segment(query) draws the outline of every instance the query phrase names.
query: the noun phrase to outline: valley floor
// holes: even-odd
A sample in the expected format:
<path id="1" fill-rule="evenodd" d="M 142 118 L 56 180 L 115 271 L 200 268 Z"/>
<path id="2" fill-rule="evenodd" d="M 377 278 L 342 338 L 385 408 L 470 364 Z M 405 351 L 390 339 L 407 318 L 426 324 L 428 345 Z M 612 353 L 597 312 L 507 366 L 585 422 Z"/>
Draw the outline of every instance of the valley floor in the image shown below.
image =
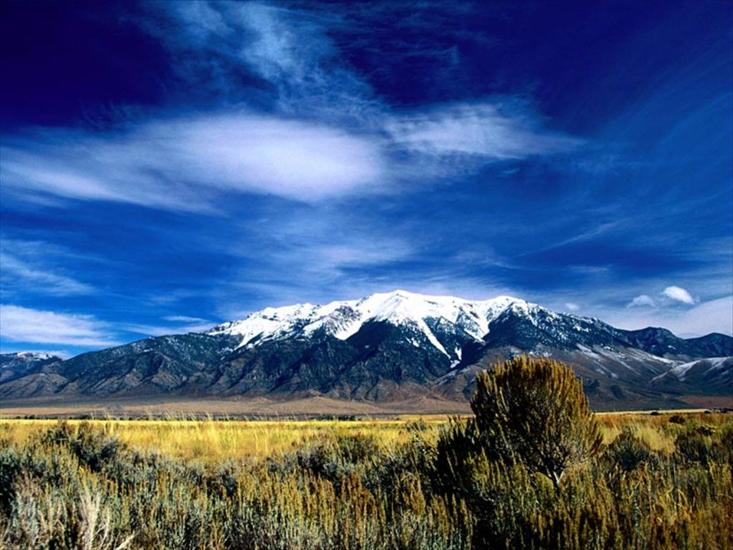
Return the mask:
<path id="1" fill-rule="evenodd" d="M 38 398 L 18 400 L 0 400 L 0 416 L 73 417 L 85 416 L 100 417 L 131 417 L 135 418 L 179 416 L 204 416 L 246 418 L 256 417 L 279 418 L 333 416 L 362 416 L 377 417 L 410 414 L 465 414 L 470 412 L 468 402 L 425 398 L 418 398 L 385 402 L 334 399 L 320 396 L 284 400 L 261 398 L 231 399 L 201 398 L 107 398 L 69 399 L 68 397 Z"/>
<path id="2" fill-rule="evenodd" d="M 235 418 L 310 418 L 328 416 L 384 417 L 411 414 L 427 415 L 434 414 L 450 415 L 471 413 L 468 402 L 464 401 L 423 397 L 381 402 L 337 399 L 321 396 L 315 396 L 292 399 L 252 398 L 206 398 L 184 397 L 109 398 L 89 397 L 50 397 L 8 400 L 0 400 L 0 417 L 18 417 L 65 418 L 92 417 L 96 418 L 115 417 L 145 418 L 156 417 L 204 416 Z M 635 402 L 631 401 L 598 403 L 590 402 L 596 411 L 616 411 L 621 412 L 633 410 L 733 408 L 733 396 L 708 396 L 690 395 L 677 397 L 673 400 L 661 401 L 657 404 L 647 401 Z"/>

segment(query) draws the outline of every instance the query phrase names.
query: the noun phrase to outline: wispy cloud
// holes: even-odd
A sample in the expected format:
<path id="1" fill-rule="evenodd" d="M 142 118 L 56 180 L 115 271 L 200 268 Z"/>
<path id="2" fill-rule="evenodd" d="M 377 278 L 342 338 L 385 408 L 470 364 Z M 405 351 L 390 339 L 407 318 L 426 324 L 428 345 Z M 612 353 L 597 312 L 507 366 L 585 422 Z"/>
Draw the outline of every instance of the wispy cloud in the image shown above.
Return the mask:
<path id="1" fill-rule="evenodd" d="M 344 120 L 349 119 L 365 120 L 370 112 L 381 108 L 381 104 L 373 96 L 370 86 L 342 60 L 342 52 L 329 35 L 329 29 L 344 23 L 335 13 L 308 11 L 259 2 L 219 2 L 202 0 L 183 2 L 162 2 L 151 5 L 166 23 L 162 25 L 153 25 L 149 19 L 139 22 L 175 53 L 183 79 L 214 91 L 225 101 L 248 99 L 269 104 L 271 108 L 290 115 Z M 248 72 L 271 87 L 267 94 L 254 93 L 240 84 L 242 72 Z"/>
<path id="2" fill-rule="evenodd" d="M 375 227 L 370 235 L 360 232 L 357 220 L 347 220 L 337 216 L 311 223 L 297 217 L 262 229 L 263 234 L 257 239 L 269 253 L 263 255 L 236 242 L 231 243 L 230 252 L 246 259 L 246 268 L 233 270 L 226 279 L 217 284 L 214 291 L 219 297 L 221 315 L 226 318 L 239 316 L 244 309 L 233 296 L 237 296 L 257 306 L 278 305 L 304 301 L 328 301 L 345 293 L 354 298 L 357 292 L 368 292 L 384 284 L 384 280 L 363 274 L 377 272 L 406 261 L 415 253 L 414 245 L 407 239 L 389 235 Z M 305 221 L 307 227 L 299 227 L 299 223 Z"/>
<path id="3" fill-rule="evenodd" d="M 215 211 L 223 193 L 232 192 L 272 195 L 307 202 L 357 194 L 385 192 L 395 180 L 408 174 L 412 179 L 422 179 L 432 168 L 419 159 L 397 161 L 389 157 L 401 150 L 411 155 L 426 156 L 439 163 L 461 156 L 468 157 L 459 171 L 471 170 L 472 163 L 521 158 L 564 151 L 579 144 L 579 140 L 547 132 L 501 114 L 495 106 L 489 105 L 453 107 L 407 117 L 389 115 L 380 122 L 385 125 L 389 139 L 362 128 L 341 128 L 324 123 L 237 111 L 151 119 L 117 131 L 47 130 L 6 138 L 1 152 L 4 160 L 3 185 L 21 195 L 52 195 L 74 199 L 124 202 L 162 209 Z"/>
<path id="4" fill-rule="evenodd" d="M 39 242 L 21 241 L 5 238 L 0 241 L 0 293 L 4 298 L 17 294 L 26 294 L 30 293 L 57 296 L 93 294 L 96 290 L 93 286 L 61 273 L 58 267 L 49 259 L 60 256 L 69 256 L 66 252 L 46 243 Z"/>
<path id="5" fill-rule="evenodd" d="M 526 112 L 522 114 L 506 112 L 506 107 L 499 102 L 493 103 L 480 103 L 440 106 L 411 115 L 399 116 L 387 124 L 387 129 L 396 146 L 418 154 L 442 157 L 460 157 L 489 160 L 514 160 L 536 155 L 550 154 L 567 151 L 577 147 L 582 140 L 558 133 L 550 132 L 540 126 L 536 117 Z"/>
<path id="6" fill-rule="evenodd" d="M 232 270 L 212 287 L 218 307 L 217 313 L 224 319 L 238 318 L 253 310 L 272 305 L 284 305 L 306 301 L 321 303 L 337 299 L 354 299 L 371 293 L 401 288 L 429 294 L 454 295 L 483 299 L 499 294 L 512 294 L 511 290 L 494 284 L 485 277 L 472 276 L 472 261 L 444 249 L 430 259 L 425 257 L 429 244 L 425 242 L 425 236 L 394 222 L 390 225 L 370 224 L 369 219 L 357 214 L 319 208 L 317 215 L 307 211 L 268 223 L 258 224 L 260 232 L 255 235 L 248 231 L 217 246 L 226 246 L 229 254 L 233 255 L 232 265 L 242 266 Z M 250 241 L 262 244 L 256 250 L 246 244 Z"/>
<path id="7" fill-rule="evenodd" d="M 633 298 L 626 307 L 656 307 L 656 302 L 650 296 L 645 294 L 641 294 Z"/>
<path id="8" fill-rule="evenodd" d="M 175 325 L 167 324 L 161 325 L 139 324 L 134 323 L 130 324 L 126 323 L 120 324 L 117 328 L 122 331 L 134 334 L 153 337 L 169 335 L 206 332 L 217 324 L 214 322 L 206 322 L 204 323 L 196 323 L 181 325 Z"/>
<path id="9" fill-rule="evenodd" d="M 220 93 L 218 110 L 173 110 L 144 113 L 101 128 L 33 129 L 18 135 L 3 136 L 3 187 L 33 202 L 55 196 L 69 199 L 123 202 L 161 209 L 212 212 L 220 210 L 228 192 L 269 195 L 305 202 L 398 190 L 397 181 L 410 188 L 434 176 L 457 176 L 489 162 L 555 154 L 578 147 L 580 139 L 547 129 L 541 116 L 523 102 L 509 97 L 435 105 L 402 111 L 376 98 L 367 81 L 346 62 L 341 46 L 332 39 L 329 30 L 347 24 L 337 16 L 264 4 L 198 1 L 151 3 L 156 16 L 139 22 L 172 51 L 188 88 L 212 81 Z M 242 71 L 255 79 L 243 86 Z M 273 88 L 261 95 L 262 81 Z"/>
<path id="10" fill-rule="evenodd" d="M 51 344 L 96 347 L 116 345 L 118 341 L 111 335 L 108 325 L 89 315 L 71 314 L 40 310 L 2 303 L 0 307 L 0 336 L 4 340 L 28 343 Z"/>
<path id="11" fill-rule="evenodd" d="M 5 140 L 3 150 L 3 185 L 25 193 L 39 192 L 77 199 L 119 201 L 160 208 L 187 210 L 206 209 L 214 206 L 216 193 L 231 191 L 270 194 L 302 201 L 312 201 L 377 187 L 384 165 L 380 149 L 373 141 L 346 131 L 316 123 L 309 123 L 277 117 L 239 113 L 219 113 L 148 121 L 117 133 L 103 134 L 79 131 L 54 131 L 36 132 L 27 137 Z"/>
<path id="12" fill-rule="evenodd" d="M 186 316 L 182 315 L 171 315 L 169 316 L 165 316 L 164 320 L 171 322 L 190 323 L 206 323 L 209 322 L 205 319 L 197 317 Z"/>
<path id="13" fill-rule="evenodd" d="M 157 324 L 124 323 L 116 327 L 120 330 L 135 334 L 147 336 L 159 336 L 175 334 L 182 334 L 196 332 L 206 332 L 218 323 L 203 318 L 181 315 L 170 315 L 162 318 L 165 323 Z"/>

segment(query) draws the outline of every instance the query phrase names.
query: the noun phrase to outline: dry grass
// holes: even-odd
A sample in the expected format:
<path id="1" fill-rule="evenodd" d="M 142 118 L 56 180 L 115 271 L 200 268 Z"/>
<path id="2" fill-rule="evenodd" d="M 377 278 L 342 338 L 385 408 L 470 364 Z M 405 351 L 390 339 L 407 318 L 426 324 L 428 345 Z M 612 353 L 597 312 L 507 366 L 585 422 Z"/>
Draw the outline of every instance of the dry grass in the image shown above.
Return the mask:
<path id="1" fill-rule="evenodd" d="M 407 415 L 390 419 L 326 420 L 229 420 L 170 418 L 166 419 L 128 420 L 109 419 L 84 421 L 135 449 L 154 452 L 175 458 L 192 459 L 213 463 L 231 459 L 264 458 L 288 452 L 327 436 L 372 436 L 387 450 L 407 441 L 408 433 L 404 428 L 408 423 L 421 422 L 436 436 L 439 427 L 447 422 L 447 417 L 442 415 Z M 597 414 L 606 445 L 620 434 L 623 427 L 630 427 L 636 436 L 656 451 L 673 452 L 675 438 L 681 430 L 680 426 L 669 421 L 673 413 L 666 413 L 653 416 L 641 413 L 613 414 Z M 0 419 L 0 442 L 23 444 L 34 434 L 57 425 L 58 420 L 49 419 Z M 687 421 L 719 426 L 731 417 L 720 413 L 708 414 L 696 411 L 681 413 Z M 69 420 L 70 425 L 77 426 L 83 421 Z"/>
<path id="2" fill-rule="evenodd" d="M 310 441 L 321 439 L 324 435 L 337 437 L 371 435 L 386 449 L 405 442 L 408 436 L 404 428 L 409 422 L 422 422 L 429 428 L 435 428 L 448 420 L 446 416 L 431 416 L 425 417 L 407 416 L 396 419 L 352 420 L 203 420 L 172 418 L 164 420 L 67 420 L 71 426 L 77 426 L 82 422 L 89 424 L 135 449 L 154 452 L 175 458 L 196 459 L 207 462 L 218 462 L 231 459 L 268 457 L 297 449 Z M 57 425 L 58 420 L 20 419 L 0 419 L 0 440 L 22 445 L 34 434 Z"/>
<path id="3" fill-rule="evenodd" d="M 637 437 L 625 436 L 585 463 L 570 469 L 557 490 L 520 464 L 493 462 L 484 454 L 456 463 L 440 460 L 440 448 L 445 449 L 445 416 L 350 420 L 203 420 L 180 418 L 137 420 L 0 420 L 0 548 L 96 548 L 216 549 L 235 548 L 408 549 L 445 550 L 483 547 L 676 549 L 689 548 L 733 549 L 733 482 L 731 475 L 733 415 L 692 413 L 658 414 L 597 415 L 608 442 L 628 427 Z"/>
<path id="4" fill-rule="evenodd" d="M 686 423 L 694 423 L 720 427 L 731 419 L 730 415 L 719 413 L 706 413 L 696 409 L 687 411 L 678 411 L 652 415 L 648 413 L 601 413 L 597 414 L 604 438 L 604 443 L 609 444 L 619 435 L 624 427 L 629 427 L 637 438 L 643 441 L 653 450 L 668 453 L 673 452 L 675 447 L 674 443 L 677 436 L 683 429 L 680 425 L 669 421 L 674 416 L 685 418 Z"/>

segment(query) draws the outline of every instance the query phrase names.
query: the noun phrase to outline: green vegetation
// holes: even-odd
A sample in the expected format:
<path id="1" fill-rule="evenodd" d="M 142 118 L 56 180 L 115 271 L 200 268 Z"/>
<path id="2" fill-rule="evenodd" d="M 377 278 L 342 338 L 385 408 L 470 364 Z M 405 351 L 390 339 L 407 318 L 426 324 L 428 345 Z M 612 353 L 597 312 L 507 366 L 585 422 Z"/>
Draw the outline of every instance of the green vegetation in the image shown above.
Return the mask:
<path id="1" fill-rule="evenodd" d="M 465 424 L 464 430 L 474 431 L 478 446 L 467 450 L 471 457 L 483 453 L 506 465 L 522 464 L 532 471 L 544 474 L 558 488 L 565 471 L 569 466 L 582 462 L 599 451 L 602 439 L 598 425 L 591 412 L 580 381 L 569 368 L 554 360 L 519 357 L 480 374 L 477 379 L 477 390 L 471 404 L 475 416 Z M 446 441 L 450 444 L 452 439 L 448 437 Z"/>
<path id="2" fill-rule="evenodd" d="M 447 422 L 393 421 L 298 422 L 306 436 L 296 438 L 292 423 L 267 422 L 268 446 L 252 443 L 234 432 L 258 434 L 257 423 L 172 421 L 100 422 L 0 421 L 0 548 L 108 549 L 119 548 L 316 548 L 438 549 L 449 548 L 733 548 L 733 416 L 720 414 L 592 416 L 572 372 L 556 362 L 524 358 L 508 362 L 481 376 L 473 406 L 475 417 Z M 191 453 L 184 452 L 185 442 L 170 439 L 177 424 L 193 440 Z M 163 449 L 156 453 L 152 432 L 158 430 Z M 201 450 L 208 445 L 213 459 Z"/>

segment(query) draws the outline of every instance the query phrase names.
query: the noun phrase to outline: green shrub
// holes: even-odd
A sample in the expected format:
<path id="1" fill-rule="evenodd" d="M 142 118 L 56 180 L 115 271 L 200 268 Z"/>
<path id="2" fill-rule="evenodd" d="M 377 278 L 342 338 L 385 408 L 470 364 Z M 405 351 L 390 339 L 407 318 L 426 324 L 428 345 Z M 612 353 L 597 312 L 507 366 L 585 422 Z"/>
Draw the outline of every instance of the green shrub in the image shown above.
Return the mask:
<path id="1" fill-rule="evenodd" d="M 471 407 L 475 415 L 475 427 L 481 448 L 489 457 L 512 463 L 520 462 L 531 471 L 545 474 L 557 488 L 567 468 L 588 459 L 600 450 L 602 439 L 599 428 L 591 412 L 580 381 L 570 368 L 554 360 L 521 356 L 506 362 L 478 375 L 476 392 L 471 402 Z"/>

